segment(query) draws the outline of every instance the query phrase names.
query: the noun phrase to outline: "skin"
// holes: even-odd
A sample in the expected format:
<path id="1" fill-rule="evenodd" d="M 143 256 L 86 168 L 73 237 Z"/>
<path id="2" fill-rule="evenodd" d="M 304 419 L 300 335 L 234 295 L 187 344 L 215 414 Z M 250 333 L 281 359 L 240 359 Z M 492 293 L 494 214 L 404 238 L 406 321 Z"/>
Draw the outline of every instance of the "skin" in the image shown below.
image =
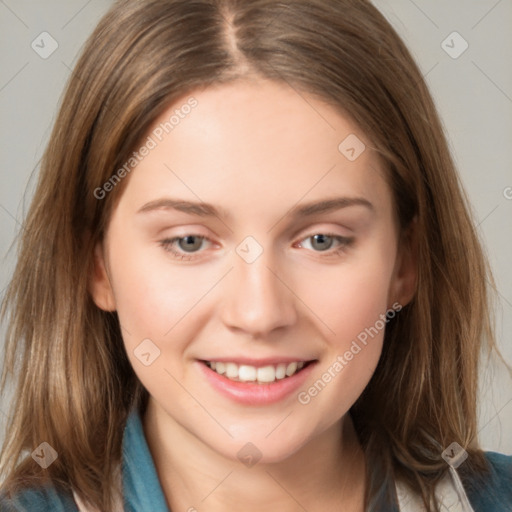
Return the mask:
<path id="1" fill-rule="evenodd" d="M 374 324 L 395 302 L 403 306 L 413 298 L 416 277 L 413 251 L 400 240 L 391 191 L 376 153 L 357 125 L 324 102 L 279 83 L 261 80 L 232 83 L 195 91 L 174 104 L 154 123 L 157 127 L 193 94 L 199 104 L 131 171 L 128 182 L 112 214 L 104 240 L 96 247 L 96 268 L 91 280 L 91 293 L 99 308 L 118 311 L 126 349 L 136 374 L 151 395 L 143 422 L 144 430 L 169 507 L 173 510 L 223 511 L 228 510 L 328 511 L 332 510 L 363 511 L 365 459 L 348 412 L 369 382 L 382 352 L 383 328 L 306 406 L 298 402 L 296 392 L 273 405 L 243 406 L 218 393 L 198 370 L 196 360 L 236 356 L 255 357 L 287 356 L 319 361 L 299 391 L 307 390 L 351 345 L 357 335 Z M 167 197 L 206 202 L 226 210 L 230 217 L 200 217 L 166 208 L 139 213 L 144 204 Z M 354 205 L 303 219 L 292 218 L 289 211 L 297 205 L 340 196 L 365 198 L 373 206 Z M 368 146 L 355 161 L 349 161 L 338 149 L 339 143 L 352 133 Z M 172 247 L 183 255 L 178 257 L 161 245 L 162 240 L 189 235 L 208 237 L 190 253 L 183 242 Z M 140 363 L 133 350 L 148 337 L 162 351 L 149 367 Z M 264 252 L 249 264 L 235 250 L 247 236 L 253 236 Z M 249 441 L 261 451 L 262 459 L 250 469 L 239 461 L 236 453 Z M 334 238 L 319 246 L 311 236 L 324 233 L 354 239 L 344 246 Z"/>

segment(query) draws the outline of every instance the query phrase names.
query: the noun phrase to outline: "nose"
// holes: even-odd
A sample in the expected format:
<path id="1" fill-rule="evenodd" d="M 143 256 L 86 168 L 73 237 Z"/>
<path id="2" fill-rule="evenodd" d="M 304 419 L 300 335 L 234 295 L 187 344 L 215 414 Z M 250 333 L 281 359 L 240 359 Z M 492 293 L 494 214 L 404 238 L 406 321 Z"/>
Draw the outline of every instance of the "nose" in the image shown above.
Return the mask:
<path id="1" fill-rule="evenodd" d="M 274 330 L 293 325 L 297 320 L 296 300 L 291 283 L 288 283 L 284 273 L 278 269 L 270 255 L 271 251 L 264 251 L 254 262 L 248 263 L 234 252 L 234 268 L 227 278 L 227 285 L 224 289 L 225 294 L 222 300 L 222 318 L 225 325 L 232 329 L 244 332 L 253 337 L 266 337 Z"/>

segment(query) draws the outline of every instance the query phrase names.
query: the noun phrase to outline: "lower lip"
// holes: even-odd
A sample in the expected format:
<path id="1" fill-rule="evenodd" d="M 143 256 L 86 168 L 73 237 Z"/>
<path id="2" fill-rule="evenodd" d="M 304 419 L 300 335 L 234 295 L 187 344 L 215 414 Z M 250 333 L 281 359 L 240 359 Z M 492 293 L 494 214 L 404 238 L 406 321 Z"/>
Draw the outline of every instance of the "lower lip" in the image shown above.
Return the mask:
<path id="1" fill-rule="evenodd" d="M 217 373 L 201 362 L 197 360 L 200 369 L 213 387 L 223 395 L 239 403 L 246 405 L 266 405 L 278 402 L 289 396 L 300 388 L 311 372 L 316 364 L 316 361 L 309 364 L 292 376 L 269 383 L 257 384 L 253 382 L 245 382 L 233 381 L 224 376 Z"/>

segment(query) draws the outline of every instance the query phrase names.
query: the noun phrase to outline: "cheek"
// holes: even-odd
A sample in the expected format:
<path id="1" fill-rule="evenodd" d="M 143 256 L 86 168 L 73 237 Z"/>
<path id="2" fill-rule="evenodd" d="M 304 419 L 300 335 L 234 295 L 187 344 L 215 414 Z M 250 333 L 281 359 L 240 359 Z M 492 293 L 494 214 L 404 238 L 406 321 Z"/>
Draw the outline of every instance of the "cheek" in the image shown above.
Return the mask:
<path id="1" fill-rule="evenodd" d="M 394 263 L 394 255 L 392 250 L 380 250 L 380 243 L 352 258 L 321 272 L 311 272 L 307 279 L 303 281 L 302 296 L 307 297 L 306 304 L 322 322 L 324 326 L 323 331 L 334 347 L 341 350 L 362 332 L 371 327 L 380 319 L 380 315 L 385 314 L 388 306 L 388 298 Z"/>
<path id="2" fill-rule="evenodd" d="M 386 325 L 387 299 L 394 263 L 394 252 L 390 249 L 383 249 L 381 244 L 376 244 L 371 250 L 367 250 L 364 255 L 332 268 L 329 274 L 318 276 L 314 287 L 311 287 L 308 296 L 308 304 L 322 321 L 327 350 L 326 357 L 322 360 L 313 384 L 309 389 L 303 389 L 297 400 L 305 406 L 313 402 L 318 409 L 332 411 L 326 421 L 333 420 L 348 410 L 358 398 L 373 375 L 381 354 Z"/>
<path id="3" fill-rule="evenodd" d="M 209 289 L 199 275 L 189 272 L 179 271 L 166 261 L 166 255 L 163 249 L 155 248 L 129 246 L 128 242 L 118 241 L 111 253 L 111 270 L 118 316 L 120 321 L 125 348 L 132 367 L 139 379 L 152 396 L 159 397 L 163 404 L 169 396 L 173 396 L 174 411 L 193 407 L 177 383 L 184 381 L 186 369 L 181 363 L 186 352 L 189 339 L 193 338 L 196 326 L 195 322 L 191 324 L 190 319 L 196 317 L 201 305 L 196 303 Z"/>
<path id="4" fill-rule="evenodd" d="M 314 377 L 307 388 L 301 389 L 297 397 L 298 402 L 308 411 L 311 419 L 304 420 L 314 422 L 314 418 L 321 417 L 320 430 L 330 425 L 346 413 L 364 391 L 374 372 L 381 355 L 386 324 L 385 318 L 386 310 L 386 296 L 373 281 L 373 286 L 351 288 L 348 283 L 344 290 L 333 296 L 329 311 L 325 313 L 329 319 L 329 325 L 334 332 L 329 334 L 324 338 L 327 344 L 325 356 L 321 361 Z"/>
<path id="5" fill-rule="evenodd" d="M 337 306 L 338 310 L 337 320 L 334 327 L 336 334 L 334 343 L 341 349 L 350 341 L 357 339 L 364 341 L 364 333 L 376 325 L 380 327 L 379 331 L 383 331 L 380 319 L 382 315 L 386 313 L 389 281 L 381 275 L 371 274 L 362 278 L 354 275 L 350 280 L 346 279 L 346 286 L 338 300 L 332 300 L 333 307 Z M 336 312 L 332 311 L 334 317 Z"/>
<path id="6" fill-rule="evenodd" d="M 146 338 L 153 339 L 160 347 L 165 340 L 173 338 L 172 330 L 193 308 L 199 297 L 205 293 L 207 287 L 203 280 L 189 271 L 179 271 L 169 264 L 164 249 L 158 247 L 157 243 L 152 246 L 141 243 L 131 245 L 127 236 L 122 238 L 112 239 L 110 265 L 117 311 L 123 331 L 123 336 L 127 345 L 134 347 Z"/>

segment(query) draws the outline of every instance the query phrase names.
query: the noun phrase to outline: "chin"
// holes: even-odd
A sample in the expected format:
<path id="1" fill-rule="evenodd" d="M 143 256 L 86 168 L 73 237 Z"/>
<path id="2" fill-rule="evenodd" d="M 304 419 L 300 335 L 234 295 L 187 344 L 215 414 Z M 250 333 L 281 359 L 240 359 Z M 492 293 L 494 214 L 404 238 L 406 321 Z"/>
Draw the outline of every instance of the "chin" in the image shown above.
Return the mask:
<path id="1" fill-rule="evenodd" d="M 217 445 L 213 445 L 209 443 L 212 448 L 224 457 L 241 463 L 249 467 L 255 464 L 273 464 L 283 462 L 297 452 L 306 445 L 309 440 L 302 435 L 295 438 L 289 435 L 275 432 L 268 435 L 268 428 L 263 435 L 260 429 L 251 432 L 248 428 L 243 434 L 232 440 L 229 444 L 225 444 L 225 439 Z"/>

